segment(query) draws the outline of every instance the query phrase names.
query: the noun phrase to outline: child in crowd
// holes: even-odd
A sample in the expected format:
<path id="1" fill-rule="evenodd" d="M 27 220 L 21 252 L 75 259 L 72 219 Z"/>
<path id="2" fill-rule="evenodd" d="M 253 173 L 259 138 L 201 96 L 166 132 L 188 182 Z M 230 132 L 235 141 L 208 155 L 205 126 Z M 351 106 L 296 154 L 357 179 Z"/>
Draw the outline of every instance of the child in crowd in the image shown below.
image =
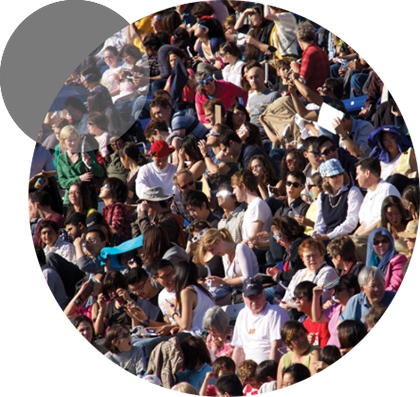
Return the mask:
<path id="1" fill-rule="evenodd" d="M 277 379 L 278 363 L 274 360 L 264 360 L 257 366 L 255 374 L 257 382 L 262 384 L 259 390 L 259 394 L 266 393 L 277 390 Z"/>
<path id="2" fill-rule="evenodd" d="M 213 371 L 207 373 L 200 390 L 200 396 L 217 396 L 217 391 L 215 385 L 209 385 L 209 382 L 213 377 L 217 379 L 223 375 L 228 373 L 235 374 L 235 363 L 230 357 L 222 356 L 218 358 L 213 362 Z"/>
<path id="3" fill-rule="evenodd" d="M 244 396 L 249 396 L 258 394 L 259 389 L 262 383 L 257 380 L 256 375 L 256 370 L 258 365 L 255 361 L 251 360 L 245 360 L 238 365 L 238 376 L 244 386 L 243 393 Z"/>

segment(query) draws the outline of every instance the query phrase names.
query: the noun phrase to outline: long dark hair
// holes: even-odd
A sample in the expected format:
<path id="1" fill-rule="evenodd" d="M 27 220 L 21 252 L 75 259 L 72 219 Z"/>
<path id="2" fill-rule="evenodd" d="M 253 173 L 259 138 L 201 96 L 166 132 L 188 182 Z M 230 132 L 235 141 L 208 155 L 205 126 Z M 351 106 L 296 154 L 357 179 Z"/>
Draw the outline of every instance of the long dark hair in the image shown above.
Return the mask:
<path id="1" fill-rule="evenodd" d="M 144 158 L 136 144 L 132 142 L 126 142 L 121 149 L 120 148 L 118 154 L 120 158 L 124 157 L 126 155 L 133 160 L 139 165 L 143 165 L 144 161 L 143 162 Z"/>
<path id="2" fill-rule="evenodd" d="M 162 258 L 166 251 L 167 251 L 171 248 L 171 244 L 166 230 L 159 225 L 152 225 L 144 232 L 143 237 L 143 250 L 144 254 L 143 261 L 146 264 L 150 266 L 154 263 Z"/>
<path id="3" fill-rule="evenodd" d="M 236 103 L 230 107 L 227 112 L 226 117 L 226 125 L 230 127 L 231 129 L 235 130 L 232 119 L 235 110 L 243 111 L 241 112 L 245 113 L 246 121 L 247 122 L 251 121 L 250 120 L 250 117 L 246 107 L 241 104 L 237 103 Z"/>
<path id="4" fill-rule="evenodd" d="M 80 209 L 78 212 L 83 213 L 81 214 L 87 215 L 88 211 L 90 208 L 91 203 L 90 202 L 90 194 L 88 190 L 88 186 L 85 182 L 77 181 L 73 183 L 70 186 L 69 191 L 71 187 L 72 186 L 76 186 L 79 188 L 80 192 Z M 76 212 L 74 206 L 70 201 L 68 205 L 68 210 L 65 218 L 69 218 L 72 214 Z"/>
<path id="5" fill-rule="evenodd" d="M 289 171 L 286 161 L 287 155 L 291 153 L 295 155 L 296 160 L 295 169 L 294 167 L 295 172 L 297 170 L 301 172 L 305 169 L 306 164 L 306 160 L 304 156 L 303 157 L 303 152 L 299 149 L 291 149 L 284 155 L 280 163 L 280 180 L 285 181 L 286 181 L 287 175 Z"/>
<path id="6" fill-rule="evenodd" d="M 194 264 L 190 262 L 184 261 L 179 261 L 175 267 L 175 277 L 174 275 L 175 282 L 176 298 L 179 303 L 179 307 L 180 311 L 182 310 L 181 291 L 190 286 L 195 286 L 203 292 L 213 300 L 213 297 L 208 290 L 198 283 L 198 267 Z"/>
<path id="7" fill-rule="evenodd" d="M 198 143 L 199 139 L 194 135 L 189 134 L 191 135 L 187 135 L 182 141 L 181 144 L 181 148 L 184 148 L 186 153 L 187 153 L 193 163 L 197 162 L 198 161 L 203 160 L 203 157 L 198 146 Z"/>
<path id="8" fill-rule="evenodd" d="M 263 29 L 269 29 L 269 25 L 275 25 L 264 17 L 263 6 L 260 4 L 256 4 L 251 8 L 260 15 L 261 21 L 258 26 L 254 26 L 248 31 L 248 35 L 254 38 L 258 41 L 262 40 L 261 36 L 263 32 Z M 261 51 L 256 47 L 250 44 L 246 44 L 244 57 L 246 61 L 254 59 L 259 59 Z M 268 44 L 267 42 L 263 44 Z M 263 40 L 265 42 L 267 40 Z"/>
<path id="9" fill-rule="evenodd" d="M 398 209 L 400 213 L 402 218 L 401 221 L 402 224 L 407 225 L 408 221 L 406 217 L 405 208 L 402 203 L 401 199 L 396 196 L 391 195 L 385 198 L 382 204 L 381 213 L 381 222 L 380 226 L 388 229 L 388 223 L 386 215 L 386 211 L 389 207 L 396 206 Z"/>

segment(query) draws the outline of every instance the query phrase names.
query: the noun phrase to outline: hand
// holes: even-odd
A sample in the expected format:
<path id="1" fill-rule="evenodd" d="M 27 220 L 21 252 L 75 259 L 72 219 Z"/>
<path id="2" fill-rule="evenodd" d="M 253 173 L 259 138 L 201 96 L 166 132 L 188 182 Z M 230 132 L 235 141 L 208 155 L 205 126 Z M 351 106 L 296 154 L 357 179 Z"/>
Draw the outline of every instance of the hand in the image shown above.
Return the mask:
<path id="1" fill-rule="evenodd" d="M 94 176 L 92 172 L 87 172 L 87 173 L 80 175 L 79 178 L 82 182 L 90 182 Z"/>
<path id="2" fill-rule="evenodd" d="M 359 112 L 359 116 L 360 114 L 362 116 L 367 114 L 368 112 L 368 110 L 369 109 L 365 108 L 363 109 Z"/>
<path id="3" fill-rule="evenodd" d="M 341 121 L 337 116 L 333 121 L 333 126 L 335 130 L 342 140 L 346 135 L 347 135 L 343 128 L 342 123 L 341 125 Z"/>
<path id="4" fill-rule="evenodd" d="M 209 150 L 207 144 L 205 140 L 201 140 L 198 142 L 198 146 L 203 157 L 205 157 L 205 155 L 209 153 Z"/>
<path id="5" fill-rule="evenodd" d="M 216 60 L 213 65 L 216 69 L 221 70 L 219 69 L 223 69 L 223 64 L 219 61 L 221 60 Z"/>
<path id="6" fill-rule="evenodd" d="M 325 310 L 334 305 L 336 303 L 332 300 L 328 300 L 327 303 L 326 301 L 322 307 L 323 310 Z"/>
<path id="7" fill-rule="evenodd" d="M 186 153 L 185 148 L 181 148 L 178 153 L 178 158 L 180 163 L 184 164 L 186 160 Z"/>
<path id="8" fill-rule="evenodd" d="M 209 372 L 207 372 L 205 376 L 205 383 L 207 380 L 207 382 L 214 377 L 218 377 L 215 375 L 217 374 L 211 371 Z"/>
<path id="9" fill-rule="evenodd" d="M 242 141 L 243 141 L 249 137 L 249 131 L 245 126 L 241 126 L 236 132 Z"/>
<path id="10" fill-rule="evenodd" d="M 91 165 L 90 163 L 90 159 L 89 155 L 85 152 L 82 152 L 81 154 L 84 162 L 89 166 Z"/>
<path id="11" fill-rule="evenodd" d="M 297 90 L 296 86 L 292 80 L 289 80 L 288 86 L 288 90 L 291 95 L 294 94 L 296 94 Z"/>
<path id="12" fill-rule="evenodd" d="M 247 8 L 247 9 L 243 11 L 243 15 L 248 15 L 253 13 L 254 12 L 256 11 L 252 8 Z"/>
<path id="13" fill-rule="evenodd" d="M 322 241 L 328 241 L 329 239 L 328 235 L 327 234 L 315 233 L 313 236 L 313 238 L 318 239 Z"/>
<path id="14" fill-rule="evenodd" d="M 176 306 L 172 304 L 170 303 L 172 302 L 167 302 L 169 303 L 168 312 L 169 316 L 172 317 L 176 312 Z"/>
<path id="15" fill-rule="evenodd" d="M 293 72 L 294 73 L 298 75 L 300 74 L 300 64 L 298 62 L 294 61 L 292 62 L 291 62 L 290 66 Z"/>
<path id="16" fill-rule="evenodd" d="M 340 77 L 344 77 L 347 72 L 347 69 L 340 68 L 338 71 L 338 73 Z"/>
<path id="17" fill-rule="evenodd" d="M 76 246 L 76 245 L 80 247 L 81 247 L 82 243 L 85 239 L 85 234 L 81 234 L 83 235 L 81 237 L 77 237 L 73 242 L 73 245 Z"/>
<path id="18" fill-rule="evenodd" d="M 266 270 L 266 274 L 273 277 L 273 278 L 280 272 L 282 271 L 278 269 L 274 266 L 275 267 L 267 268 Z"/>
<path id="19" fill-rule="evenodd" d="M 126 305 L 124 308 L 125 311 L 130 317 L 131 318 L 141 323 L 147 319 L 147 317 L 143 310 L 138 306 L 136 304 L 135 308 L 132 308 L 128 306 L 130 305 Z"/>
<path id="20" fill-rule="evenodd" d="M 97 302 L 99 306 L 101 312 L 105 311 L 107 303 L 106 303 L 104 294 L 102 292 L 98 297 L 98 302 Z"/>
<path id="21" fill-rule="evenodd" d="M 127 290 L 122 288 L 120 288 L 116 290 L 117 295 L 121 297 L 127 302 L 132 300 Z"/>
<path id="22" fill-rule="evenodd" d="M 324 291 L 323 286 L 324 285 L 320 285 L 313 288 L 313 295 L 315 299 L 319 299 L 322 295 Z"/>
<path id="23" fill-rule="evenodd" d="M 257 42 L 252 36 L 245 34 L 247 35 L 243 35 L 245 36 L 245 40 L 246 44 L 253 45 Z"/>
<path id="24" fill-rule="evenodd" d="M 294 217 L 295 220 L 301 224 L 304 224 L 305 218 L 304 216 L 297 214 L 295 214 Z"/>
<path id="25" fill-rule="evenodd" d="M 294 304 L 293 302 L 285 301 L 281 301 L 280 306 L 281 307 L 285 310 L 291 309 L 294 308 Z"/>
<path id="26" fill-rule="evenodd" d="M 170 334 L 174 335 L 174 334 L 178 333 L 181 329 L 178 325 L 177 327 L 172 328 L 170 332 Z"/>
<path id="27" fill-rule="evenodd" d="M 143 210 L 144 211 L 148 212 L 150 207 L 147 201 L 143 201 L 139 206 L 138 211 L 139 216 Z"/>
<path id="28" fill-rule="evenodd" d="M 315 340 L 316 338 L 316 335 L 313 333 L 309 333 L 308 336 L 308 340 L 311 345 Z"/>
<path id="29" fill-rule="evenodd" d="M 156 334 L 160 337 L 162 337 L 167 336 L 171 334 L 171 330 L 174 328 L 173 325 L 166 325 L 161 327 L 160 327 L 156 329 Z"/>
<path id="30" fill-rule="evenodd" d="M 210 276 L 206 278 L 206 281 L 211 280 L 212 287 L 213 286 L 224 285 L 226 284 L 223 279 L 217 276 Z"/>

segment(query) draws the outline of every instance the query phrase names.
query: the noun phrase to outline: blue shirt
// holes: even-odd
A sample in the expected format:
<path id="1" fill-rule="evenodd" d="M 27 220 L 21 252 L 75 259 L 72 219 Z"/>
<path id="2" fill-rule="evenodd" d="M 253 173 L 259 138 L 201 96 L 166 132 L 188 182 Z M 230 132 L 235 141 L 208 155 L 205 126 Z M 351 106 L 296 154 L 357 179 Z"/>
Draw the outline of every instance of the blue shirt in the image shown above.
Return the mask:
<path id="1" fill-rule="evenodd" d="M 213 367 L 206 363 L 200 368 L 196 371 L 186 370 L 182 372 L 177 372 L 176 375 L 177 383 L 183 382 L 187 382 L 193 386 L 199 391 L 201 387 L 207 373 L 213 371 Z M 214 377 L 209 381 L 209 385 L 214 383 Z"/>
<path id="2" fill-rule="evenodd" d="M 358 319 L 364 323 L 365 323 L 365 316 L 370 312 L 371 306 L 366 296 L 362 291 L 360 293 L 350 298 L 340 316 L 340 322 L 351 319 Z M 386 306 L 389 306 L 397 292 L 391 291 L 385 291 L 385 294 L 383 298 L 380 303 Z"/>

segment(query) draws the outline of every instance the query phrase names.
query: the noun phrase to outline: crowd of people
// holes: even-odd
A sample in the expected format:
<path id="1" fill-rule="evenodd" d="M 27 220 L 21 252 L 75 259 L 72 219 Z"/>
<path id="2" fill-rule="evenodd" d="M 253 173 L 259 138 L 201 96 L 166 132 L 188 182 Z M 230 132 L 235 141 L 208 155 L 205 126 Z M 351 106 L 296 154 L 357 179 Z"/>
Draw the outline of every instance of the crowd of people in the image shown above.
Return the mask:
<path id="1" fill-rule="evenodd" d="M 67 97 L 62 108 L 47 113 L 35 148 L 30 175 L 28 200 L 31 231 L 38 261 L 53 296 L 75 328 L 108 359 L 133 374 L 162 387 L 203 396 L 238 396 L 259 394 L 287 387 L 310 377 L 333 364 L 358 344 L 381 318 L 402 284 L 414 249 L 418 227 L 420 194 L 417 163 L 409 132 L 397 104 L 377 74 L 353 48 L 322 27 L 278 7 L 240 1 L 205 1 L 177 6 L 139 20 L 109 38 L 80 64 L 64 84 L 86 89 L 86 97 Z M 349 101 L 363 101 L 360 109 L 354 110 Z"/>

